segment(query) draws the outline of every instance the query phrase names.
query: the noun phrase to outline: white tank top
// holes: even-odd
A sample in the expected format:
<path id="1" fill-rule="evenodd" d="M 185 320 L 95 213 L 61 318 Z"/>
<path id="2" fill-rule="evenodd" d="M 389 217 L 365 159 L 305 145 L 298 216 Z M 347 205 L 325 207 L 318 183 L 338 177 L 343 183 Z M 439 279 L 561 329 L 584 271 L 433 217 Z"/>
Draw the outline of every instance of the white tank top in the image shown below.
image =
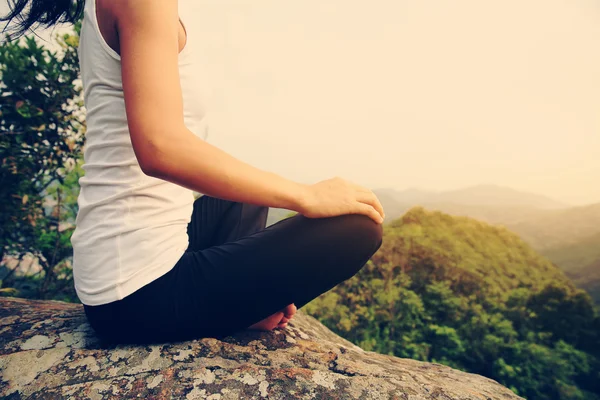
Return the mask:
<path id="1" fill-rule="evenodd" d="M 97 22 L 95 0 L 86 0 L 78 50 L 87 126 L 84 150 L 84 175 L 79 180 L 78 211 L 75 230 L 71 238 L 73 249 L 73 273 L 75 290 L 81 302 L 88 305 L 100 305 L 121 299 L 166 273 L 173 268 L 188 246 L 187 225 L 191 219 L 194 197 L 193 191 L 170 182 L 145 175 L 140 167 L 133 150 L 127 123 L 122 84 L 120 56 L 103 39 Z M 204 103 L 207 87 L 204 75 L 193 47 L 195 40 L 193 26 L 180 19 L 187 35 L 186 45 L 179 55 L 179 68 L 184 110 L 184 124 L 203 141 L 207 138 L 206 108 Z M 193 0 L 179 0 L 179 15 L 190 16 L 190 11 L 185 9 Z"/>

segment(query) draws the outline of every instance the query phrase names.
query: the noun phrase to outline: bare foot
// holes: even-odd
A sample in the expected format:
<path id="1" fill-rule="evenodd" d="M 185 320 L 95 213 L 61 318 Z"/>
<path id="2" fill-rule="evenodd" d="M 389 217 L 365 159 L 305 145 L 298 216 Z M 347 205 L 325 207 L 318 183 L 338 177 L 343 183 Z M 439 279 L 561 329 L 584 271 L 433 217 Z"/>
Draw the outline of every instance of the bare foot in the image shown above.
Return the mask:
<path id="1" fill-rule="evenodd" d="M 251 330 L 270 331 L 276 328 L 284 328 L 288 322 L 293 316 L 297 310 L 294 304 L 292 303 L 280 311 L 275 313 L 268 317 L 248 327 L 247 329 Z"/>
<path id="2" fill-rule="evenodd" d="M 281 321 L 277 327 L 280 328 L 285 328 L 287 325 L 288 321 L 292 319 L 292 318 L 295 314 L 297 310 L 297 309 L 294 303 L 293 303 L 289 305 L 283 310 L 284 315 Z"/>

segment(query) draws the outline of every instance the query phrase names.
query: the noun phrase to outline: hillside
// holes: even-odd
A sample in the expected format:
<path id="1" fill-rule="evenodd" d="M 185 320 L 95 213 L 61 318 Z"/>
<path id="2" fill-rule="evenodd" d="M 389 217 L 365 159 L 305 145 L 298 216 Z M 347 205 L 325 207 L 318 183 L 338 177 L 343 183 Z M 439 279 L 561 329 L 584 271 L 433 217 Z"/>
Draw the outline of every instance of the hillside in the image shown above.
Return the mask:
<path id="1" fill-rule="evenodd" d="M 575 284 L 590 293 L 596 304 L 600 305 L 600 257 L 598 259 L 584 267 L 566 274 L 575 282 Z"/>
<path id="2" fill-rule="evenodd" d="M 547 257 L 555 263 L 560 266 L 562 270 L 568 274 L 577 274 L 591 265 L 597 263 L 600 259 L 600 232 L 599 232 L 579 240 L 567 244 L 550 247 L 540 251 L 541 254 Z"/>
<path id="3" fill-rule="evenodd" d="M 516 234 L 503 227 L 491 225 L 472 218 L 460 216 L 452 216 L 439 211 L 430 211 L 420 207 L 414 207 L 402 217 L 389 223 L 388 228 L 395 238 L 396 246 L 401 245 L 407 254 L 408 259 L 416 256 L 422 259 L 428 259 L 436 265 L 442 265 L 452 273 L 464 271 L 501 292 L 519 287 L 538 288 L 550 282 L 559 282 L 568 286 L 572 285 L 563 272 L 539 254 Z"/>
<path id="4" fill-rule="evenodd" d="M 600 257 L 599 259 L 583 268 L 573 272 L 572 274 L 569 274 L 576 284 L 580 287 L 584 289 L 591 294 L 592 298 L 596 301 L 596 304 L 600 305 Z"/>
<path id="5" fill-rule="evenodd" d="M 540 252 L 562 269 L 569 278 L 578 286 L 588 291 L 597 304 L 600 305 L 600 232 L 573 243 L 546 248 Z"/>
<path id="6" fill-rule="evenodd" d="M 385 225 L 382 246 L 366 265 L 352 278 L 341 283 L 306 306 L 307 311 L 337 333 L 365 349 L 380 353 L 439 363 L 494 379 L 525 398 L 540 400 L 567 399 L 600 399 L 600 349 L 600 320 L 589 295 L 576 287 L 559 269 L 514 233 L 503 227 L 494 226 L 472 218 L 452 216 L 438 211 L 429 211 L 422 207 L 414 207 L 401 217 Z"/>
<path id="7" fill-rule="evenodd" d="M 557 209 L 549 207 L 562 205 L 561 203 L 531 193 L 525 194 L 509 189 L 496 187 L 491 190 L 485 190 L 488 186 L 482 185 L 453 192 L 439 193 L 420 191 L 413 189 L 405 191 L 395 191 L 391 189 L 380 189 L 376 192 L 386 211 L 386 223 L 401 218 L 405 212 L 415 205 L 421 205 L 431 210 L 437 210 L 456 216 L 466 216 L 491 224 L 503 226 L 515 233 L 542 255 L 549 259 L 561 269 L 580 287 L 587 290 L 600 305 L 600 272 L 596 266 L 600 265 L 600 204 Z M 500 195 L 495 204 L 485 197 L 495 191 Z M 463 195 L 474 193 L 480 193 L 465 203 Z M 524 199 L 519 206 L 512 196 L 524 195 Z M 452 199 L 456 202 L 444 202 L 440 199 Z M 476 199 L 481 199 L 482 204 L 473 204 Z M 550 208 L 537 208 L 544 205 Z"/>
<path id="8" fill-rule="evenodd" d="M 392 189 L 378 189 L 374 190 L 386 211 L 386 223 L 400 217 L 413 206 L 422 206 L 432 210 L 438 210 L 452 215 L 472 217 L 493 224 L 501 224 L 519 235 L 537 250 L 574 244 L 590 236 L 600 232 L 600 203 L 583 206 L 572 207 L 542 195 L 517 191 L 513 189 L 492 185 L 479 185 L 471 187 L 447 192 L 433 192 L 414 189 L 399 191 Z"/>

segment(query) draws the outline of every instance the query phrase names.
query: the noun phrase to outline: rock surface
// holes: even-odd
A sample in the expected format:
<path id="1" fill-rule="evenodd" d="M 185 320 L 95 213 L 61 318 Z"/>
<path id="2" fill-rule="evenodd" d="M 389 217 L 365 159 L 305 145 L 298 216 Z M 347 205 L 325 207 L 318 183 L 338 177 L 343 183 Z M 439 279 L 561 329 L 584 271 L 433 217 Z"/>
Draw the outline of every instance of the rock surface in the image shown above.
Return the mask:
<path id="1" fill-rule="evenodd" d="M 151 399 L 173 398 L 178 399 L 447 399 L 475 400 L 502 399 L 522 399 L 493 380 L 440 365 L 367 352 L 335 334 L 315 319 L 299 310 L 285 329 L 263 332 L 246 330 L 220 340 L 212 338 L 144 346 L 108 345 L 98 340 L 87 322 L 81 304 L 0 297 L 0 397 L 11 399 L 43 398 L 47 399 L 82 398 L 96 399 L 141 397 Z"/>

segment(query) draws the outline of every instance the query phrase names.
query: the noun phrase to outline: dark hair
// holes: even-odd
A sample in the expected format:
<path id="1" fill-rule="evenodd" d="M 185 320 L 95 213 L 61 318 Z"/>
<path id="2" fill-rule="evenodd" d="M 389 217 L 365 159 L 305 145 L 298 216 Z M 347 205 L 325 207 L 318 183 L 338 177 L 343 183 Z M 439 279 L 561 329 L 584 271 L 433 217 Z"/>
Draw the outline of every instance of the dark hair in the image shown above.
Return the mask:
<path id="1" fill-rule="evenodd" d="M 16 34 L 10 35 L 10 39 L 21 37 L 33 24 L 38 23 L 50 27 L 57 23 L 75 23 L 82 16 L 85 0 L 8 0 L 11 10 L 7 16 L 0 16 L 0 21 L 8 21 L 2 31 L 4 34 L 12 20 L 17 16 L 19 21 L 14 28 Z M 23 13 L 23 10 L 28 7 L 27 13 Z"/>

